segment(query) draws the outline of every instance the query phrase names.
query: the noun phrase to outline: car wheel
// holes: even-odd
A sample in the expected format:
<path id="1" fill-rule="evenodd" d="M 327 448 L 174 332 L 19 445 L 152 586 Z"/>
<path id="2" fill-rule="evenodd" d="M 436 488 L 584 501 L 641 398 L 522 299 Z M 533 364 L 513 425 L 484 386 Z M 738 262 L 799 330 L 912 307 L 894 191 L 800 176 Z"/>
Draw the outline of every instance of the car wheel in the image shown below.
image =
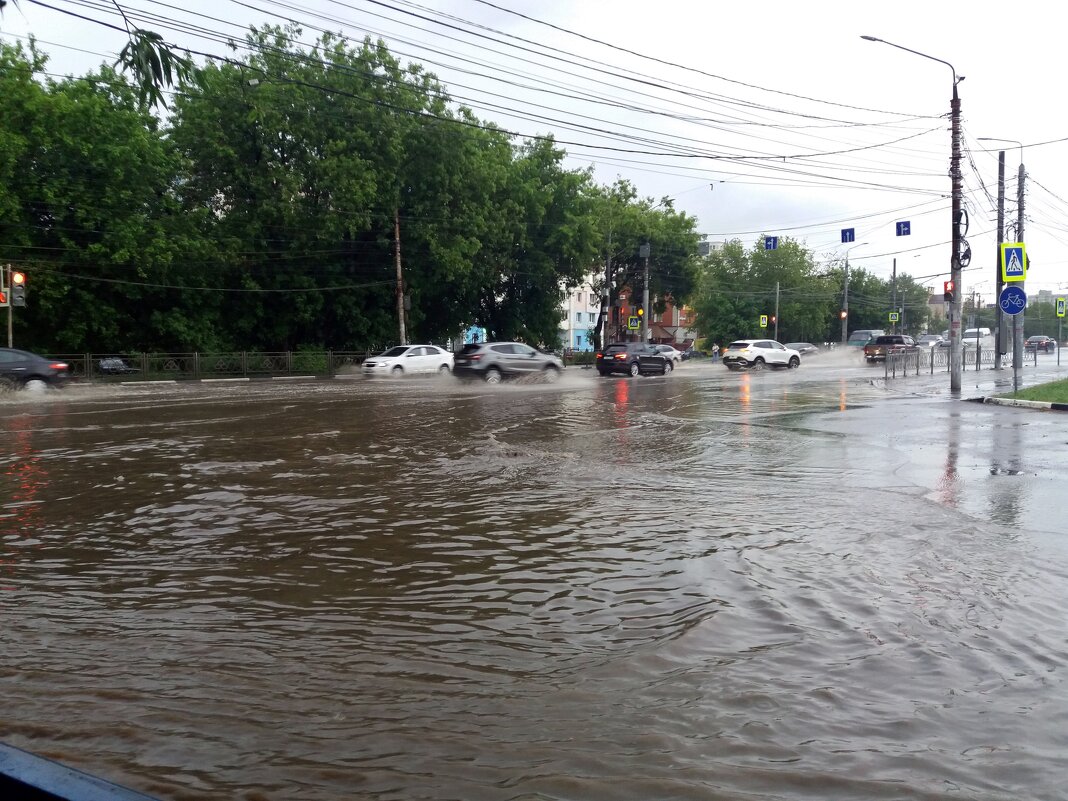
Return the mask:
<path id="1" fill-rule="evenodd" d="M 398 378 L 402 376 L 404 371 L 401 366 L 394 366 L 390 372 L 392 378 Z"/>
<path id="2" fill-rule="evenodd" d="M 449 366 L 443 363 L 438 370 L 438 374 L 443 376 L 447 375 L 451 372 Z"/>
<path id="3" fill-rule="evenodd" d="M 674 368 L 672 360 L 665 361 L 663 372 L 665 375 L 671 372 Z"/>
<path id="4" fill-rule="evenodd" d="M 38 378 L 29 378 L 22 383 L 22 389 L 31 392 L 43 392 L 48 389 L 48 384 L 45 380 Z"/>
<path id="5" fill-rule="evenodd" d="M 500 370 L 494 367 L 492 367 L 487 369 L 485 376 L 485 382 L 488 384 L 495 385 L 501 383 L 502 377 Z"/>
<path id="6" fill-rule="evenodd" d="M 795 356 L 790 358 L 788 366 L 789 369 L 797 369 L 800 365 L 800 359 Z"/>
<path id="7" fill-rule="evenodd" d="M 640 374 L 640 367 L 638 362 L 632 362 L 629 367 L 629 375 L 634 378 Z"/>
<path id="8" fill-rule="evenodd" d="M 560 373 L 559 369 L 550 365 L 544 369 L 543 373 L 544 379 L 546 383 L 554 383 L 559 379 Z"/>
<path id="9" fill-rule="evenodd" d="M 760 371 L 764 369 L 765 365 L 765 360 L 761 357 L 757 357 L 752 364 L 752 369 L 756 371 Z"/>

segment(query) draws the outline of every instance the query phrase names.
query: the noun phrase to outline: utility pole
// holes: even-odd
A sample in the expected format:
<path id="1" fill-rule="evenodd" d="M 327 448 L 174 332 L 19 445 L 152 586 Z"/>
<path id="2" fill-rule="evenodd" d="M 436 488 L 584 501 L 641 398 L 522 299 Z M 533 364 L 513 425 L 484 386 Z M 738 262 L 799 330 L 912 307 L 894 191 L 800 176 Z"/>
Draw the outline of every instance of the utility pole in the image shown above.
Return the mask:
<path id="1" fill-rule="evenodd" d="M 400 233 L 399 206 L 395 206 L 395 258 L 396 280 L 396 304 L 398 323 L 398 344 L 403 345 L 407 344 L 405 321 L 404 296 Z"/>
<path id="2" fill-rule="evenodd" d="M 896 312 L 898 311 L 897 304 L 896 269 L 896 258 L 893 259 L 892 276 L 892 310 Z M 898 333 L 898 323 L 894 322 L 892 333 Z"/>
<path id="3" fill-rule="evenodd" d="M 999 301 L 1003 287 L 1000 264 L 1001 246 L 1004 241 L 1005 166 L 1005 151 L 1001 150 L 999 154 L 998 179 L 997 238 L 997 255 L 994 262 L 995 266 L 996 289 L 995 300 L 995 328 L 996 334 L 994 364 L 994 369 L 999 371 L 1002 367 L 1002 354 L 1007 352 L 1007 340 L 1005 328 L 1005 316 L 1002 311 Z"/>
<path id="4" fill-rule="evenodd" d="M 1024 310 L 1013 317 L 1013 343 L 1014 391 L 1018 390 L 1018 370 L 1023 367 L 1024 353 Z M 1020 151 L 1020 162 L 1018 172 L 1017 203 L 1017 242 L 1025 243 L 1024 232 L 1025 169 L 1022 156 L 1022 145 Z M 1019 284 L 1021 290 L 1025 288 L 1022 280 Z"/>
<path id="5" fill-rule="evenodd" d="M 611 296 L 612 282 L 612 237 L 613 233 L 610 225 L 608 236 L 608 245 L 606 261 L 605 286 L 605 292 L 603 296 L 602 317 L 602 338 L 601 347 L 603 348 L 609 343 L 610 323 L 610 315 L 613 309 Z"/>
<path id="6" fill-rule="evenodd" d="M 848 252 L 847 252 L 844 271 L 844 278 L 843 301 L 841 317 L 841 344 L 844 348 L 847 344 L 848 330 L 848 299 L 849 269 Z"/>
<path id="7" fill-rule="evenodd" d="M 7 295 L 7 344 L 8 348 L 13 348 L 13 314 L 11 294 L 12 286 L 11 278 L 12 274 L 12 265 L 9 263 L 4 271 L 0 273 L 3 277 Z"/>
<path id="8" fill-rule="evenodd" d="M 775 307 L 774 316 L 774 340 L 778 342 L 778 328 L 779 306 L 779 300 L 780 284 L 777 280 L 776 285 Z"/>
<path id="9" fill-rule="evenodd" d="M 650 316 L 649 301 L 650 303 L 649 282 L 649 270 L 650 242 L 645 242 L 640 247 L 640 255 L 644 257 L 643 297 L 642 306 L 643 313 L 641 322 L 642 326 L 641 333 L 641 339 L 642 343 L 648 343 L 650 339 L 649 320 Z"/>

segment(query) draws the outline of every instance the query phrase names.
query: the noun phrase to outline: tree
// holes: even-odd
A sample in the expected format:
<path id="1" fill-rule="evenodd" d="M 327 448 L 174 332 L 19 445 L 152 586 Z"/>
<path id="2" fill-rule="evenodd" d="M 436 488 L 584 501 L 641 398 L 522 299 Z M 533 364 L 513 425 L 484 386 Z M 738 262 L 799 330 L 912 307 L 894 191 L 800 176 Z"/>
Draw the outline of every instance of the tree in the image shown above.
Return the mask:
<path id="1" fill-rule="evenodd" d="M 84 78 L 39 82 L 33 78 L 47 63 L 31 42 L 30 50 L 0 44 L 0 225 L 8 258 L 18 263 L 28 275 L 29 302 L 25 311 L 15 316 L 19 339 L 28 346 L 68 351 L 94 348 L 114 351 L 185 344 L 187 329 L 178 341 L 169 336 L 181 328 L 178 319 L 206 321 L 202 308 L 192 300 L 165 288 L 184 279 L 187 265 L 203 253 L 197 218 L 180 214 L 173 189 L 179 169 L 178 157 L 158 128 L 156 119 L 146 112 L 129 83 L 107 66 Z"/>

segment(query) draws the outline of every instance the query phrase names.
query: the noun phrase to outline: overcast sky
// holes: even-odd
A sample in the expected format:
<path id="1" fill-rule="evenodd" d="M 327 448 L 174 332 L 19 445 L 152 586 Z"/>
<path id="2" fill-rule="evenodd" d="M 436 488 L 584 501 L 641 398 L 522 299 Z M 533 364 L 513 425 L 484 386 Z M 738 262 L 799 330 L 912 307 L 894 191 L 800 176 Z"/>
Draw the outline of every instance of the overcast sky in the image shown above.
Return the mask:
<path id="1" fill-rule="evenodd" d="M 229 54 L 223 43 L 174 28 L 174 19 L 241 40 L 248 25 L 301 20 L 309 43 L 322 27 L 358 40 L 367 35 L 384 38 L 398 57 L 423 64 L 478 115 L 518 134 L 552 134 L 563 143 L 573 167 L 593 167 L 600 182 L 629 178 L 643 195 L 674 198 L 677 208 L 695 216 L 708 239 L 755 242 L 762 233 L 798 238 L 823 262 L 850 250 L 850 263 L 888 277 L 893 266 L 940 290 L 950 264 L 950 66 L 861 37 L 865 33 L 948 62 L 965 78 L 958 86 L 962 106 L 964 195 L 973 258 L 962 289 L 993 299 L 996 245 L 997 149 L 1006 150 L 1006 219 L 1015 222 L 1019 157 L 1026 163 L 1025 238 L 1033 263 L 1026 288 L 1068 292 L 1068 114 L 1063 110 L 1064 34 L 1050 5 L 1026 0 L 1012 4 L 928 2 L 768 2 L 714 3 L 614 0 L 492 0 L 247 0 L 186 0 L 180 3 L 118 0 L 137 25 L 158 31 L 168 40 L 206 53 Z M 50 72 L 84 74 L 122 49 L 122 35 L 99 25 L 24 0 L 0 20 L 5 42 L 33 33 L 52 58 Z M 118 25 L 117 10 L 101 0 L 46 0 L 58 9 Z M 853 246 L 841 244 L 842 228 L 856 229 Z M 895 235 L 901 221 L 910 222 L 910 236 Z M 1017 142 L 982 142 L 979 137 L 1000 137 Z"/>

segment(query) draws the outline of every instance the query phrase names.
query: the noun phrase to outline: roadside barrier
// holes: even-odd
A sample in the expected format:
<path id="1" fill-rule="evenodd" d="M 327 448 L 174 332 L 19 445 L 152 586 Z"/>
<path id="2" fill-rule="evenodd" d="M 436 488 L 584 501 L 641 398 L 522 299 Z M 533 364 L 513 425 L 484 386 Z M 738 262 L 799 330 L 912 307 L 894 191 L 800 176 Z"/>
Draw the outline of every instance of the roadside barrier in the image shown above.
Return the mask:
<path id="1" fill-rule="evenodd" d="M 924 348 L 911 352 L 900 351 L 888 353 L 884 363 L 884 379 L 903 377 L 911 374 L 918 375 L 923 372 L 933 375 L 937 371 L 951 372 L 950 348 Z M 996 354 L 992 348 L 972 347 L 963 349 L 962 371 L 977 371 L 983 369 L 993 369 Z M 1027 350 L 1024 357 L 1024 364 L 1030 363 L 1037 367 L 1038 363 L 1038 350 Z M 1011 353 L 1002 357 L 1008 361 L 1007 367 L 1011 368 Z"/>

